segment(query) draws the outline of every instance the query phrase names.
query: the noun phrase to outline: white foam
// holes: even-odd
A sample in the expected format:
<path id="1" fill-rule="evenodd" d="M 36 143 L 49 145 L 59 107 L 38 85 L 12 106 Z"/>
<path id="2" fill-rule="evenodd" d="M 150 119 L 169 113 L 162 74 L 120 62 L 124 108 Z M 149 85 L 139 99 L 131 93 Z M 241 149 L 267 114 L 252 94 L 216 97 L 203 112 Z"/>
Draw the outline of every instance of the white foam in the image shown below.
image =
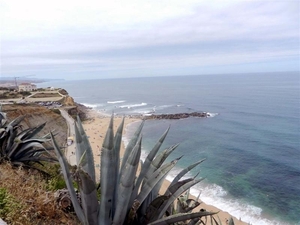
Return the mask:
<path id="1" fill-rule="evenodd" d="M 128 108 L 128 109 L 132 108 L 139 107 L 147 105 L 147 103 L 139 103 L 141 104 L 136 104 L 122 105 L 118 107 L 121 108 Z"/>
<path id="2" fill-rule="evenodd" d="M 218 113 L 213 113 L 207 112 L 207 116 L 210 117 L 214 117 L 218 115 Z"/>
<path id="3" fill-rule="evenodd" d="M 200 183 L 196 185 L 192 188 L 190 192 L 193 196 L 197 196 L 201 193 L 200 197 L 201 201 L 202 201 L 209 205 L 212 205 L 223 211 L 227 212 L 231 215 L 247 223 L 254 225 L 289 225 L 289 223 L 285 223 L 277 221 L 267 218 L 263 218 L 262 213 L 262 209 L 256 206 L 243 202 L 242 200 L 229 198 L 227 193 L 222 187 L 215 184 L 205 184 L 200 182 Z M 170 182 L 173 180 L 178 171 L 177 171 L 170 174 L 167 178 Z"/>
<path id="4" fill-rule="evenodd" d="M 116 104 L 123 103 L 126 101 L 124 100 L 119 100 L 117 101 L 107 101 L 108 104 Z"/>
<path id="5" fill-rule="evenodd" d="M 136 109 L 132 112 L 135 113 L 143 115 L 153 115 L 151 114 L 155 113 L 155 107 L 151 107 L 151 108 L 149 107 L 144 108 Z"/>
<path id="6" fill-rule="evenodd" d="M 102 104 L 96 104 L 84 103 L 80 103 L 83 105 L 87 107 L 94 108 L 100 107 L 104 105 Z"/>

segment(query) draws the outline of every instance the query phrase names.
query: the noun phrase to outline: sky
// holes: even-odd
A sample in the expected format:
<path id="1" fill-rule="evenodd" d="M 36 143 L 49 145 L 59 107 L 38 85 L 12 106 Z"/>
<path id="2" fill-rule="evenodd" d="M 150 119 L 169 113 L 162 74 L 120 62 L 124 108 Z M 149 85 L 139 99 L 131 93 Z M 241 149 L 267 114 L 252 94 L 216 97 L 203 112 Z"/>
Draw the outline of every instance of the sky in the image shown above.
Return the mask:
<path id="1" fill-rule="evenodd" d="M 83 1 L 71 0 L 53 0 L 49 1 L 33 0 L 0 0 L 0 77 L 24 77 L 29 76 L 39 78 L 85 79 L 187 75 L 296 71 L 300 71 L 300 4 L 298 0 L 183 0 L 87 0 Z"/>

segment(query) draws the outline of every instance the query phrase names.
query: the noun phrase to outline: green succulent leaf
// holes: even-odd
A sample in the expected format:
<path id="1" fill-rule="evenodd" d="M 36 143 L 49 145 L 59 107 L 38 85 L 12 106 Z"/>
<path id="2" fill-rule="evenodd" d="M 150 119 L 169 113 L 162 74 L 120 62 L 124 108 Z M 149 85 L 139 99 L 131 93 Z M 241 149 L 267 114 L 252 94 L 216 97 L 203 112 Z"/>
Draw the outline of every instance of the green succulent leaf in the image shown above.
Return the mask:
<path id="1" fill-rule="evenodd" d="M 142 138 L 140 137 L 137 144 L 129 156 L 127 162 L 125 166 L 125 170 L 121 171 L 119 188 L 116 197 L 116 211 L 115 211 L 113 223 L 114 225 L 119 224 L 121 225 L 125 219 L 127 212 L 128 204 L 130 200 L 131 192 L 133 188 L 134 180 L 136 176 L 135 176 L 138 166 L 141 153 L 141 144 Z"/>
<path id="2" fill-rule="evenodd" d="M 112 220 L 112 212 L 114 191 L 112 187 L 116 186 L 115 185 L 111 179 L 115 174 L 113 170 L 110 169 L 113 168 L 113 161 L 114 163 L 113 156 L 114 143 L 113 122 L 113 117 L 111 117 L 110 123 L 105 137 L 101 151 L 101 168 L 100 173 L 101 193 L 100 208 L 99 215 L 98 220 L 99 218 L 99 224 L 111 224 Z"/>
<path id="3" fill-rule="evenodd" d="M 96 182 L 95 170 L 94 159 L 92 149 L 87 136 L 82 125 L 82 123 L 79 116 L 77 116 L 77 122 L 75 125 L 75 131 L 77 146 L 78 147 L 80 152 L 79 155 L 83 154 L 83 152 L 86 152 L 86 161 L 83 166 L 82 165 L 83 170 L 87 172 L 94 182 Z M 77 151 L 76 153 L 76 158 L 77 156 Z"/>
<path id="4" fill-rule="evenodd" d="M 181 171 L 172 181 L 169 186 L 170 187 L 180 180 L 182 177 L 195 167 L 207 159 L 203 159 L 201 160 L 200 160 L 196 162 L 193 164 L 192 164 Z M 171 194 L 169 192 L 169 187 L 164 194 L 165 195 Z"/>
<path id="5" fill-rule="evenodd" d="M 78 181 L 81 196 L 82 206 L 85 216 L 87 219 L 89 225 L 96 225 L 98 222 L 98 216 L 99 206 L 97 198 L 97 194 L 96 185 L 92 178 L 89 175 L 89 174 L 84 171 L 79 167 L 76 173 L 78 174 L 79 178 L 79 183 Z"/>
<path id="6" fill-rule="evenodd" d="M 135 131 L 134 135 L 129 142 L 125 150 L 123 157 L 121 166 L 121 170 L 123 170 L 127 161 L 128 158 L 132 150 L 136 144 L 138 140 L 140 135 L 145 122 L 144 120 L 143 120 L 136 131 Z"/>
<path id="7" fill-rule="evenodd" d="M 77 216 L 78 216 L 79 220 L 84 224 L 87 224 L 87 220 L 86 219 L 83 211 L 77 199 L 76 193 L 74 188 L 73 185 L 70 172 L 69 170 L 69 166 L 63 154 L 59 148 L 52 134 L 53 133 L 50 133 L 52 141 L 53 146 L 59 161 L 66 184 L 70 194 L 72 203 Z"/>
<path id="8" fill-rule="evenodd" d="M 172 194 L 168 201 L 163 204 L 159 210 L 160 212 L 158 218 L 162 218 L 167 209 L 173 201 L 181 195 L 181 194 L 194 185 L 198 183 L 204 179 L 193 179 L 193 180 L 186 183 L 179 188 L 173 193 Z"/>

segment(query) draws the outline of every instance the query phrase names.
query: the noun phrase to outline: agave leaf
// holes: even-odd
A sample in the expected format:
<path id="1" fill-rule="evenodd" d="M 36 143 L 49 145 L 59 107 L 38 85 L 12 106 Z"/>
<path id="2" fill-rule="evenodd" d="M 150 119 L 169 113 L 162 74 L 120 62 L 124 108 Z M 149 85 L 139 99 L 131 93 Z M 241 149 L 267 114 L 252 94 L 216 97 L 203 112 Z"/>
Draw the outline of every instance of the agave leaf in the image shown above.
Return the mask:
<path id="1" fill-rule="evenodd" d="M 222 225 L 220 218 L 218 217 L 219 222 L 215 219 L 213 215 L 210 215 L 211 220 L 211 224 L 220 225 Z"/>
<path id="2" fill-rule="evenodd" d="M 35 147 L 43 148 L 44 146 L 39 142 L 27 142 L 29 143 L 21 144 L 23 145 L 19 148 L 14 149 L 14 151 L 10 151 L 8 154 L 8 157 L 11 158 L 15 157 L 18 153 L 18 152 L 22 152 L 32 148 Z"/>
<path id="3" fill-rule="evenodd" d="M 159 213 L 158 210 L 163 203 L 168 200 L 170 196 L 169 196 L 161 195 L 163 196 L 159 196 L 152 201 L 149 205 L 146 211 L 144 219 L 144 224 L 148 223 L 153 220 L 153 217 Z"/>
<path id="4" fill-rule="evenodd" d="M 5 135 L 5 130 L 7 129 L 4 128 L 0 128 L 0 138 L 4 137 L 3 136 L 4 133 Z"/>
<path id="5" fill-rule="evenodd" d="M 83 142 L 82 137 L 79 132 L 77 125 L 75 123 L 74 128 L 75 132 L 76 148 L 76 165 L 79 165 L 80 161 L 81 158 L 85 151 L 85 147 Z M 85 170 L 86 169 L 85 166 L 87 162 L 85 161 L 83 162 L 82 163 L 82 168 Z"/>
<path id="6" fill-rule="evenodd" d="M 181 213 L 166 217 L 155 221 L 148 224 L 149 225 L 160 225 L 173 224 L 177 222 L 188 220 L 195 218 L 199 218 L 202 217 L 216 214 L 215 212 L 211 212 L 203 211 L 204 212 L 200 211 L 202 212 L 186 213 Z"/>
<path id="7" fill-rule="evenodd" d="M 83 168 L 89 175 L 93 180 L 96 183 L 95 169 L 93 153 L 89 140 L 86 134 L 82 125 L 82 123 L 79 116 L 77 114 L 77 126 L 79 133 L 81 137 L 82 143 L 80 144 L 83 149 L 83 151 L 86 151 L 86 157 L 87 163 Z M 77 137 L 76 135 L 76 139 L 77 141 Z"/>
<path id="8" fill-rule="evenodd" d="M 176 211 L 181 213 L 185 213 L 190 212 L 198 206 L 201 204 L 197 201 L 193 199 L 187 199 L 179 197 L 177 200 L 177 209 Z"/>
<path id="9" fill-rule="evenodd" d="M 116 168 L 115 173 L 116 171 L 116 177 L 119 172 L 120 162 L 120 152 L 122 141 L 122 135 L 124 124 L 124 116 L 122 120 L 122 121 L 117 130 L 116 134 L 114 138 L 114 151 L 116 162 Z"/>
<path id="10" fill-rule="evenodd" d="M 169 163 L 164 165 L 161 167 L 156 171 L 153 174 L 149 179 L 142 187 L 140 192 L 137 197 L 135 201 L 139 203 L 137 204 L 142 204 L 145 199 L 153 188 L 159 181 L 159 180 L 167 174 L 176 164 L 181 157 L 174 160 Z M 138 209 L 139 205 L 137 208 Z"/>
<path id="11" fill-rule="evenodd" d="M 21 140 L 23 137 L 25 135 L 33 129 L 34 128 L 28 128 L 23 130 L 18 134 L 17 138 Z"/>
<path id="12" fill-rule="evenodd" d="M 173 180 L 169 186 L 169 187 L 164 194 L 165 195 L 171 194 L 169 192 L 169 188 L 177 182 L 187 173 L 195 167 L 207 159 L 203 159 L 201 160 L 200 160 L 189 166 L 182 170 Z"/>
<path id="13" fill-rule="evenodd" d="M 2 112 L 2 105 L 0 105 L 0 123 L 1 121 L 0 125 L 4 125 L 6 122 L 6 113 Z"/>
<path id="14" fill-rule="evenodd" d="M 193 218 L 195 219 L 191 219 L 187 225 L 193 225 L 200 224 L 197 222 L 201 219 L 199 218 Z"/>
<path id="15" fill-rule="evenodd" d="M 148 155 L 144 162 L 137 180 L 133 191 L 132 194 L 130 202 L 130 206 L 134 201 L 136 197 L 141 184 L 146 175 L 152 161 L 157 153 L 163 142 L 170 128 L 170 126 L 164 133 L 153 148 Z"/>
<path id="16" fill-rule="evenodd" d="M 52 141 L 53 146 L 58 158 L 58 160 L 62 169 L 63 174 L 68 190 L 70 194 L 72 203 L 77 216 L 78 216 L 79 220 L 84 224 L 87 224 L 87 221 L 84 214 L 82 209 L 77 199 L 77 198 L 72 182 L 71 175 L 69 171 L 68 164 L 57 144 L 52 134 L 53 133 L 50 133 Z"/>
<path id="17" fill-rule="evenodd" d="M 131 192 L 133 188 L 134 180 L 135 179 L 138 166 L 141 153 L 141 142 L 142 138 L 140 137 L 137 144 L 132 151 L 128 158 L 125 168 L 125 170 L 121 171 L 120 182 L 119 188 L 117 193 L 116 204 L 116 209 L 113 222 L 114 225 L 119 224 L 119 225 L 124 224 L 124 222 L 127 212 L 127 206 L 130 200 Z"/>
<path id="18" fill-rule="evenodd" d="M 168 201 L 163 204 L 160 209 L 160 213 L 157 218 L 162 218 L 167 209 L 172 202 L 177 198 L 185 191 L 194 185 L 198 183 L 204 179 L 195 179 L 191 181 L 186 183 L 176 190 L 171 196 Z"/>
<path id="19" fill-rule="evenodd" d="M 38 163 L 42 165 L 41 161 L 50 162 L 57 162 L 57 160 L 53 158 L 44 157 L 38 156 L 39 157 L 32 156 L 30 157 L 25 157 L 18 159 L 18 161 L 11 162 L 15 164 L 17 162 L 34 162 Z"/>
<path id="20" fill-rule="evenodd" d="M 150 164 L 147 172 L 146 173 L 144 180 L 145 183 L 151 175 L 152 174 L 159 168 L 170 154 L 177 148 L 179 144 L 177 144 L 170 147 L 171 148 L 166 149 L 155 157 L 155 158 Z"/>
<path id="21" fill-rule="evenodd" d="M 78 164 L 78 167 L 81 167 L 81 169 L 86 160 L 86 152 L 85 150 L 81 157 Z"/>
<path id="22" fill-rule="evenodd" d="M 151 175 L 152 174 L 158 169 L 169 155 L 178 145 L 175 148 L 175 145 L 167 149 L 166 149 L 157 156 L 155 158 L 150 165 L 150 168 L 149 168 L 147 173 L 144 178 L 144 181 L 142 182 L 147 182 L 147 181 Z M 165 176 L 161 178 L 161 179 L 154 187 L 146 198 L 141 207 L 138 212 L 142 215 L 144 215 L 146 212 L 148 205 L 157 197 L 162 184 L 167 175 L 167 173 Z M 136 187 L 133 192 L 131 202 L 133 202 L 134 201 L 133 196 L 137 196 L 138 189 Z"/>
<path id="23" fill-rule="evenodd" d="M 7 134 L 7 138 L 5 152 L 8 153 L 10 151 L 11 147 L 13 144 L 15 138 L 17 134 L 17 127 L 14 128 L 13 126 L 8 126 L 6 129 Z"/>
<path id="24" fill-rule="evenodd" d="M 24 115 L 22 116 L 20 116 L 11 121 L 7 126 L 12 126 L 13 127 L 18 125 L 25 117 Z"/>
<path id="25" fill-rule="evenodd" d="M 181 187 L 185 184 L 195 179 L 191 178 L 187 178 L 187 179 L 180 181 L 179 181 L 170 188 L 170 195 L 168 196 L 172 196 L 173 192 L 174 193 Z M 171 215 L 172 214 L 173 214 L 174 207 L 174 203 L 171 203 L 169 207 L 167 209 Z M 158 217 L 158 214 L 157 215 Z"/>
<path id="26" fill-rule="evenodd" d="M 121 170 L 123 170 L 127 161 L 128 158 L 132 150 L 136 144 L 138 140 L 142 130 L 143 126 L 145 122 L 144 120 L 143 120 L 138 128 L 134 134 L 134 135 L 129 142 L 125 150 L 123 157 L 121 166 Z"/>
<path id="27" fill-rule="evenodd" d="M 124 116 L 118 128 L 114 138 L 114 142 L 113 161 L 114 161 L 113 163 L 114 167 L 113 170 L 115 174 L 114 175 L 111 179 L 113 179 L 112 182 L 113 184 L 114 182 L 114 186 L 113 205 L 113 209 L 112 214 L 114 218 L 114 215 L 116 207 L 115 203 L 117 196 L 116 197 L 120 178 L 119 176 L 120 172 L 119 173 L 120 163 L 120 152 L 122 141 L 122 135 L 124 124 Z"/>
<path id="28" fill-rule="evenodd" d="M 137 189 L 138 188 L 145 175 L 146 175 L 149 168 L 151 164 L 151 163 L 156 155 L 164 140 L 165 139 L 170 128 L 171 127 L 169 127 L 160 138 L 156 144 L 150 152 L 145 160 L 145 161 L 141 170 L 141 171 L 140 175 L 136 184 Z"/>
<path id="29" fill-rule="evenodd" d="M 42 153 L 46 152 L 44 148 L 39 148 L 41 149 L 31 149 L 23 151 L 17 151 L 19 152 L 15 155 L 13 160 L 18 160 L 24 157 L 29 157 L 35 155 L 39 154 L 37 153 Z"/>
<path id="30" fill-rule="evenodd" d="M 31 139 L 23 140 L 22 143 L 25 143 L 23 144 L 30 142 L 35 142 L 44 143 L 51 140 L 52 139 L 41 138 L 37 138 L 35 139 Z"/>
<path id="31" fill-rule="evenodd" d="M 166 149 L 158 155 L 155 158 L 151 163 L 147 172 L 144 179 L 144 182 L 148 182 L 147 181 L 151 175 L 152 174 L 160 167 L 171 153 L 177 148 L 179 144 L 177 144 L 170 147 L 171 148 Z M 155 187 L 152 192 L 154 192 L 153 193 L 155 197 L 158 193 L 163 182 L 165 178 L 164 176 L 160 181 Z"/>
<path id="32" fill-rule="evenodd" d="M 95 183 L 89 175 L 89 174 L 84 171 L 79 167 L 76 173 L 77 173 L 80 178 L 78 183 L 79 185 L 82 203 L 82 207 L 85 215 L 88 221 L 88 225 L 97 225 L 98 223 L 98 214 L 99 206 L 97 198 L 97 194 L 96 185 Z"/>
<path id="33" fill-rule="evenodd" d="M 110 122 L 103 144 L 101 151 L 101 168 L 100 173 L 101 173 L 100 177 L 101 189 L 101 197 L 99 214 L 98 219 L 99 217 L 99 224 L 111 224 L 112 218 L 112 204 L 114 192 L 113 188 L 115 184 L 111 182 L 111 177 L 115 176 L 115 172 L 110 168 L 114 168 L 113 161 L 114 136 L 113 129 L 113 117 L 112 115 Z"/>
<path id="34" fill-rule="evenodd" d="M 234 222 L 232 217 L 230 217 L 229 221 L 229 225 L 234 225 Z"/>
<path id="35" fill-rule="evenodd" d="M 18 137 L 21 139 L 23 138 L 26 139 L 24 138 L 29 139 L 35 137 L 36 133 L 37 134 L 45 127 L 46 123 L 47 122 L 43 123 L 40 125 L 36 127 L 29 129 L 29 131 L 24 134 L 22 134 L 22 137 Z"/>

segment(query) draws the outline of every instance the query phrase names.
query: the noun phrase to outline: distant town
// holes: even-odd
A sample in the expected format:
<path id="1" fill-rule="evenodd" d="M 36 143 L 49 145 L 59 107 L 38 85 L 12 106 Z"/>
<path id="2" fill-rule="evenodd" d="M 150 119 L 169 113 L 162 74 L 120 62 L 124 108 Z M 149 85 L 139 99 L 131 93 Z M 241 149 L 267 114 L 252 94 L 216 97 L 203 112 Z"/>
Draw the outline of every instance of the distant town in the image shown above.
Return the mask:
<path id="1" fill-rule="evenodd" d="M 36 85 L 39 83 L 49 81 L 47 80 L 38 80 L 34 79 L 26 80 L 28 79 L 17 80 L 16 77 L 13 81 L 11 78 L 6 80 L 2 78 L 0 81 L 0 104 L 13 104 L 17 103 L 18 104 L 36 103 L 40 105 L 56 108 L 62 106 L 67 95 L 69 94 L 63 89 L 51 87 L 44 88 L 40 88 Z"/>
<path id="2" fill-rule="evenodd" d="M 13 90 L 20 91 L 22 90 L 27 91 L 31 91 L 35 89 L 37 89 L 36 88 L 35 84 L 46 82 L 60 80 L 64 80 L 62 79 L 52 79 L 42 78 L 44 79 L 36 78 L 27 78 L 26 76 L 24 77 L 0 77 L 0 87 L 1 89 L 6 88 L 6 90 Z M 35 76 L 33 75 L 28 75 L 31 76 Z M 29 89 L 31 90 L 26 90 Z"/>

